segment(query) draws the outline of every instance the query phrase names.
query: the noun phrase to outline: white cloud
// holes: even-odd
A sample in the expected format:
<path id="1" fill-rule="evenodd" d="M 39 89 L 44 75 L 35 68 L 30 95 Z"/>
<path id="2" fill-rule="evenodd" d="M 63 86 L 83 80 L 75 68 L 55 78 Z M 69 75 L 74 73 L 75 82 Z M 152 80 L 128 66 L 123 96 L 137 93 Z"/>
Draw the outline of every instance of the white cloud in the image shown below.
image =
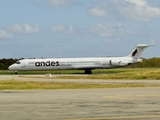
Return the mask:
<path id="1" fill-rule="evenodd" d="M 75 27 L 71 25 L 65 26 L 61 24 L 57 25 L 55 25 L 51 27 L 51 31 L 54 33 L 58 33 L 67 34 L 78 34 L 78 28 Z"/>
<path id="2" fill-rule="evenodd" d="M 19 34 L 27 34 L 38 33 L 39 31 L 39 26 L 37 25 L 31 25 L 33 26 L 26 24 L 21 24 L 23 25 L 17 24 L 13 24 L 15 25 L 8 26 L 7 25 L 4 29 L 9 32 Z"/>
<path id="3" fill-rule="evenodd" d="M 136 5 L 137 6 L 143 6 L 147 3 L 146 2 L 145 0 L 125 0 L 123 1 L 129 2 Z"/>
<path id="4" fill-rule="evenodd" d="M 13 35 L 8 33 L 4 30 L 1 30 L 0 28 L 0 39 L 9 39 L 13 37 Z"/>
<path id="5" fill-rule="evenodd" d="M 117 15 L 124 18 L 133 20 L 148 21 L 154 18 L 156 18 L 160 17 L 160 8 L 158 7 L 153 6 L 149 4 L 146 0 L 111 0 L 107 1 L 100 1 L 100 3 L 92 6 L 89 10 L 88 8 L 89 15 L 90 14 L 97 17 L 102 17 L 106 16 L 106 13 L 110 13 L 111 16 L 116 15 L 117 17 Z M 107 15 L 108 17 L 108 14 Z"/>
<path id="6" fill-rule="evenodd" d="M 149 39 L 149 44 L 154 45 L 156 45 L 156 41 L 152 38 Z"/>
<path id="7" fill-rule="evenodd" d="M 121 24 L 117 24 L 116 26 L 116 24 L 108 23 L 106 24 L 103 25 L 103 24 L 94 25 L 96 26 L 90 28 L 90 33 L 91 33 L 98 36 L 103 37 L 118 37 L 128 35 L 137 34 L 129 30 L 125 29 L 123 29 Z"/>
<path id="8" fill-rule="evenodd" d="M 47 2 L 50 6 L 73 6 L 81 4 L 81 3 L 76 0 L 38 0 L 41 1 Z"/>
<path id="9" fill-rule="evenodd" d="M 57 32 L 64 32 L 66 28 L 64 27 L 66 26 L 60 25 L 54 25 L 51 29 L 51 31 L 56 33 Z"/>
<path id="10" fill-rule="evenodd" d="M 90 8 L 92 9 L 88 9 L 88 12 L 92 15 L 98 17 L 105 17 L 106 15 L 106 11 L 98 8 Z"/>
<path id="11" fill-rule="evenodd" d="M 119 0 L 114 0 L 119 3 L 121 4 L 118 5 L 117 3 L 117 11 L 122 15 L 128 19 L 132 19 L 144 21 L 148 21 L 154 18 L 160 17 L 160 8 L 156 7 L 154 7 L 150 5 L 144 0 L 126 0 L 122 2 L 123 1 L 119 2 L 117 1 Z"/>

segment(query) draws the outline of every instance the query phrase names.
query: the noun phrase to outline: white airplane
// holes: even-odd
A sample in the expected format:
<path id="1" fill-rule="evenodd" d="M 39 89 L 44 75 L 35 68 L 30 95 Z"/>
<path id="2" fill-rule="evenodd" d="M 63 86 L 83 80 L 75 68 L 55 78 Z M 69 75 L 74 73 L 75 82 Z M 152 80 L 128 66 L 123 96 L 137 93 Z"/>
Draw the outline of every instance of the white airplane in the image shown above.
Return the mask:
<path id="1" fill-rule="evenodd" d="M 17 71 L 24 70 L 24 71 L 31 70 L 73 70 L 71 69 L 85 70 L 85 74 L 92 74 L 92 69 L 102 69 L 117 68 L 126 66 L 134 63 L 141 62 L 142 62 L 141 56 L 145 49 L 152 45 L 142 44 L 137 44 L 137 45 L 131 53 L 126 56 L 120 57 L 103 57 L 77 58 L 60 58 L 42 59 L 26 59 L 20 60 L 10 66 L 9 65 L 9 70 L 11 70 L 15 71 L 15 74 L 19 74 L 18 73 Z"/>

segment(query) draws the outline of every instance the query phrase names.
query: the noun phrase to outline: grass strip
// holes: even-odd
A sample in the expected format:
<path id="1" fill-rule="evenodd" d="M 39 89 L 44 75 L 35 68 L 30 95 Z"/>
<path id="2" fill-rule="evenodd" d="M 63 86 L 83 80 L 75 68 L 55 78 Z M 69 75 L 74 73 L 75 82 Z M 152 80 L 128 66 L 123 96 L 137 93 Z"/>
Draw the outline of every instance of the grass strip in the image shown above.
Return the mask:
<path id="1" fill-rule="evenodd" d="M 54 75 L 50 78 L 55 79 L 106 79 L 106 80 L 110 79 L 111 81 L 111 79 L 122 80 L 120 79 L 127 80 L 160 80 L 160 69 L 114 69 L 110 70 L 98 70 L 96 71 L 100 73 L 94 73 L 89 75 L 81 74 L 74 75 L 70 74 L 72 75 L 68 75 L 62 74 L 64 75 L 59 75 L 51 74 Z M 39 77 L 37 76 L 36 76 L 37 78 Z M 45 79 L 45 74 L 44 77 Z M 27 77 L 29 76 L 24 76 Z"/>
<path id="2" fill-rule="evenodd" d="M 87 83 L 64 83 L 52 82 L 30 81 L 11 80 L 4 80 L 0 81 L 0 90 L 46 90 L 51 89 L 49 90 L 58 89 L 81 89 L 98 88 L 125 88 L 132 87 L 130 88 L 139 87 L 160 87 L 160 84 L 150 84 L 134 83 L 125 83 L 103 84 Z"/>
<path id="3" fill-rule="evenodd" d="M 89 75 L 85 75 L 84 72 L 84 70 L 61 70 L 43 71 L 18 71 L 19 75 L 28 75 L 26 74 L 33 75 L 37 74 L 36 75 L 40 74 L 45 76 L 45 74 L 59 75 L 63 74 L 63 76 L 53 76 L 53 80 L 54 78 L 57 79 L 116 79 L 133 80 L 160 80 L 160 69 L 156 68 L 133 68 L 135 69 L 127 68 L 121 68 L 119 69 L 101 69 L 93 70 L 93 74 Z M 14 74 L 14 72 L 12 71 L 0 71 L 0 74 Z M 74 74 L 75 74 L 76 74 L 75 77 Z M 70 75 L 67 74 L 72 74 Z M 74 76 L 70 76 L 72 75 L 73 75 Z"/>

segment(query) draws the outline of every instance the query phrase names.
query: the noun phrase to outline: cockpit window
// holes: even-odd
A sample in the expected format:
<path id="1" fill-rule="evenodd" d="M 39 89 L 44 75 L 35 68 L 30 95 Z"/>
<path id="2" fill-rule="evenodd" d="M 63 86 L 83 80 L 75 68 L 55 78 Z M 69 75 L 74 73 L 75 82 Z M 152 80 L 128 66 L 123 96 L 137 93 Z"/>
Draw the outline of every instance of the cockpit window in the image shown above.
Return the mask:
<path id="1" fill-rule="evenodd" d="M 18 62 L 17 60 L 16 64 L 20 64 L 19 60 Z"/>

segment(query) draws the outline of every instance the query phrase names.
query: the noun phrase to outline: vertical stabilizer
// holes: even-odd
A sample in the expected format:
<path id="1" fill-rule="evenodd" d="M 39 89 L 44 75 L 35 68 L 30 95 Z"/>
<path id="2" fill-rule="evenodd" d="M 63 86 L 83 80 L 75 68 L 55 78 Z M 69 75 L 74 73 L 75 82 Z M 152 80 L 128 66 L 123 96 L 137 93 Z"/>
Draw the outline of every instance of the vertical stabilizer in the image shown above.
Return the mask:
<path id="1" fill-rule="evenodd" d="M 132 57 L 134 59 L 139 59 L 144 51 L 147 47 L 148 47 L 152 45 L 142 44 L 137 44 L 137 45 L 132 52 L 128 55 L 126 56 L 128 57 Z"/>

